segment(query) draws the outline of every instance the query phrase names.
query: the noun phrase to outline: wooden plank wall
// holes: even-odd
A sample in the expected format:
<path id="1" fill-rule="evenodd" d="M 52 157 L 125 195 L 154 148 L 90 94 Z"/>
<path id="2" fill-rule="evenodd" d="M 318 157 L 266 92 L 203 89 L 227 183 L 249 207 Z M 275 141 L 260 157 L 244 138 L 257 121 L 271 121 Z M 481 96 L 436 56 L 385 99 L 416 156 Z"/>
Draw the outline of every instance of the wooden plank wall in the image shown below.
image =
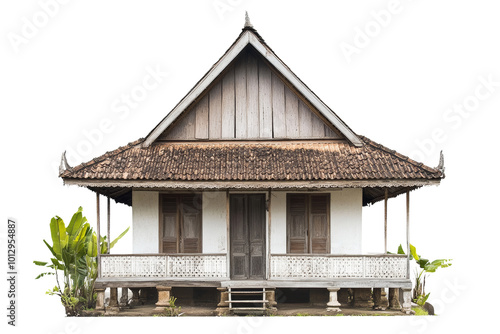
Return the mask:
<path id="1" fill-rule="evenodd" d="M 310 139 L 339 138 L 339 135 L 324 123 L 269 67 L 262 59 L 250 52 L 246 52 L 239 56 L 234 63 L 198 102 L 160 136 L 158 140 L 239 139 Z"/>

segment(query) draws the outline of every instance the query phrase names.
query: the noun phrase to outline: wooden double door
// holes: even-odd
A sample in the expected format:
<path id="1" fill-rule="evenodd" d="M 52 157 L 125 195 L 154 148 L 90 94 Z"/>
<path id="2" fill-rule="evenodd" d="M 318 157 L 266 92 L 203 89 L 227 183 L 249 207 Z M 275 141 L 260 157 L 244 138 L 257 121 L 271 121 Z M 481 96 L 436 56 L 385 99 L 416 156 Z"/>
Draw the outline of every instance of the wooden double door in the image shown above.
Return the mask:
<path id="1" fill-rule="evenodd" d="M 253 279 L 260 280 L 265 279 L 266 267 L 266 234 L 265 232 L 266 220 L 265 194 L 230 194 L 230 266 L 232 279 Z"/>

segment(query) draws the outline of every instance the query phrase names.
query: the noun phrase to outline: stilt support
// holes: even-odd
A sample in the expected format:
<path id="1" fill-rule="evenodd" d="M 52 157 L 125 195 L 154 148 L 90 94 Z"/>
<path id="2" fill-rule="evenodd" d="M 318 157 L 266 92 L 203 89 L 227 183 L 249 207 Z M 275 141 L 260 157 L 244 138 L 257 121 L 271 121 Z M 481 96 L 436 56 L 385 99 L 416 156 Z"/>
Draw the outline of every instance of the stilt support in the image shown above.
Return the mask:
<path id="1" fill-rule="evenodd" d="M 171 287 L 163 286 L 157 286 L 156 288 L 158 292 L 158 302 L 154 305 L 156 305 L 155 311 L 159 311 L 161 312 L 165 311 L 165 308 L 169 306 L 170 295 Z"/>
<path id="2" fill-rule="evenodd" d="M 105 295 L 105 289 L 94 289 L 97 295 L 96 306 L 96 310 L 100 311 L 104 311 L 105 309 L 104 303 Z"/>
<path id="3" fill-rule="evenodd" d="M 110 299 L 108 307 L 106 309 L 106 313 L 109 314 L 114 314 L 119 312 L 118 295 L 117 288 L 110 288 Z"/>
<path id="4" fill-rule="evenodd" d="M 400 299 L 402 299 L 402 312 L 407 314 L 411 314 L 412 310 L 411 309 L 411 289 L 402 289 L 404 288 L 400 289 Z"/>
<path id="5" fill-rule="evenodd" d="M 340 289 L 341 288 L 328 288 L 329 294 L 329 301 L 327 304 L 327 311 L 332 312 L 339 312 L 341 311 L 340 308 L 339 308 L 341 304 L 339 303 L 337 294 Z"/>
<path id="6" fill-rule="evenodd" d="M 133 306 L 141 305 L 140 300 L 139 294 L 140 290 L 139 288 L 133 288 L 131 289 L 132 293 L 132 298 L 129 304 L 130 307 L 135 307 Z"/>
<path id="7" fill-rule="evenodd" d="M 401 308 L 401 306 L 399 302 L 399 289 L 397 288 L 389 288 L 389 308 L 395 310 L 400 310 Z"/>

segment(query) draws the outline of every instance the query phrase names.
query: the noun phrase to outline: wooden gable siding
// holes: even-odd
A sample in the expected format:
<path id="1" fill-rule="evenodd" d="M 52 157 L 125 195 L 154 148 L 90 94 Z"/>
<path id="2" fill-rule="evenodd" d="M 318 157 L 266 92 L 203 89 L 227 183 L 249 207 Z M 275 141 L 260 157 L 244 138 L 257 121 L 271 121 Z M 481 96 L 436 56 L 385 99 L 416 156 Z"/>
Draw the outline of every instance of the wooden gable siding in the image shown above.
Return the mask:
<path id="1" fill-rule="evenodd" d="M 333 139 L 342 137 L 322 121 L 303 100 L 285 84 L 283 80 L 258 56 L 254 52 L 248 51 L 242 53 L 235 61 L 194 105 L 188 110 L 161 135 L 157 140 L 212 140 L 251 139 Z"/>

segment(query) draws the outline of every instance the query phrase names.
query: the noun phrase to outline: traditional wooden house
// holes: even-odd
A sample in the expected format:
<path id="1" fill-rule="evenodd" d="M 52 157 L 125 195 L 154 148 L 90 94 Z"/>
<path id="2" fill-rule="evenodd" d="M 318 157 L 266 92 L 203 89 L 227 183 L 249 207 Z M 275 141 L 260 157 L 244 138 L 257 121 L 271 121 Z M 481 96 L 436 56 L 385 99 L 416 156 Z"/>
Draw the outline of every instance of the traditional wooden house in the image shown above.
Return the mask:
<path id="1" fill-rule="evenodd" d="M 334 311 L 347 299 L 346 288 L 352 289 L 355 305 L 374 305 L 369 301 L 371 288 L 377 307 L 386 287 L 391 293 L 400 291 L 403 311 L 409 311 L 411 286 L 408 256 L 384 253 L 377 255 L 361 254 L 362 207 L 406 193 L 409 211 L 409 192 L 425 185 L 438 185 L 444 176 L 442 162 L 436 169 L 426 166 L 357 134 L 311 91 L 276 55 L 247 20 L 242 32 L 226 52 L 176 106 L 146 137 L 74 167 L 63 164 L 60 176 L 66 185 L 79 185 L 89 189 L 101 195 L 132 207 L 133 229 L 133 254 L 99 254 L 98 308 L 104 308 L 104 288 L 111 291 L 110 310 L 118 307 L 117 288 L 131 288 L 136 302 L 140 288 L 157 288 L 159 309 L 167 305 L 171 288 L 217 288 L 220 293 L 219 311 L 274 307 L 276 289 L 295 288 L 323 289 L 330 297 L 325 306 Z M 249 297 L 258 293 L 258 305 Z M 406 245 L 408 249 L 408 213 Z"/>

